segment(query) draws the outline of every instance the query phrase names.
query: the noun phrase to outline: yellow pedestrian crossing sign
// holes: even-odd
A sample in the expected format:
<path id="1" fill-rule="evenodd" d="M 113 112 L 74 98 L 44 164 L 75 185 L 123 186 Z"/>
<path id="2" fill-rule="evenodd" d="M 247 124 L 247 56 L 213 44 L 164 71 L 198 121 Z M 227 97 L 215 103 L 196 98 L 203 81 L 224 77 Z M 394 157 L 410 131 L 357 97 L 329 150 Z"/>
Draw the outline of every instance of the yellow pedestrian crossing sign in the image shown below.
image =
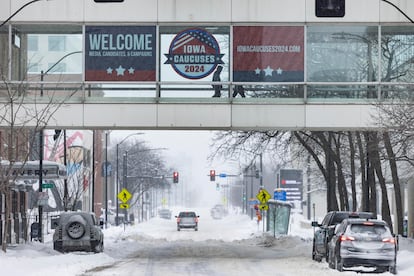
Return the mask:
<path id="1" fill-rule="evenodd" d="M 267 202 L 271 197 L 271 196 L 265 189 L 261 188 L 259 191 L 259 192 L 256 196 L 256 197 L 262 204 L 266 204 Z"/>
<path id="2" fill-rule="evenodd" d="M 118 199 L 122 201 L 124 203 L 128 202 L 131 198 L 132 196 L 131 194 L 127 189 L 123 188 L 119 194 L 118 192 L 118 196 L 117 194 Z"/>
<path id="3" fill-rule="evenodd" d="M 129 204 L 125 203 L 121 203 L 123 204 L 120 204 L 120 208 L 123 209 L 129 209 Z"/>

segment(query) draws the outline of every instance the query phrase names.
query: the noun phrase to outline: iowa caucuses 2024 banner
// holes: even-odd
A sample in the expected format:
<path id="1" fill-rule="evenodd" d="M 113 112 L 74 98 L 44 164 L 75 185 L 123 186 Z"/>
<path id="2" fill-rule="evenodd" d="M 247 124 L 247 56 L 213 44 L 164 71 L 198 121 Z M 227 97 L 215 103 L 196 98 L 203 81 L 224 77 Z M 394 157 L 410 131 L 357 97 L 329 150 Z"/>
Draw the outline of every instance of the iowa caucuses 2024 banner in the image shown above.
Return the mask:
<path id="1" fill-rule="evenodd" d="M 85 81 L 155 81 L 156 71 L 156 26 L 86 26 L 85 53 Z"/>
<path id="2" fill-rule="evenodd" d="M 234 36 L 233 43 L 233 61 L 234 65 L 233 80 L 243 82 L 299 82 L 304 80 L 304 31 L 303 27 L 297 26 L 235 26 L 233 29 Z"/>

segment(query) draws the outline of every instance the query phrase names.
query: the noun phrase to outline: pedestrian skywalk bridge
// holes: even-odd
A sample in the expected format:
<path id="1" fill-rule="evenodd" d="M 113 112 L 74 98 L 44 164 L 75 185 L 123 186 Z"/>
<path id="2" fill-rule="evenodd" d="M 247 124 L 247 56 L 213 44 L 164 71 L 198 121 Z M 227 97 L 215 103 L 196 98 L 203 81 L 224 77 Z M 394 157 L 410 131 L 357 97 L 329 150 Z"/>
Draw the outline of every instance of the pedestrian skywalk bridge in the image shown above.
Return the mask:
<path id="1" fill-rule="evenodd" d="M 51 117 L 47 124 L 47 128 L 59 128 L 90 129 L 95 128 L 112 129 L 220 129 L 267 130 L 271 129 L 290 130 L 332 130 L 371 129 L 379 127 L 375 118 L 378 114 L 378 104 L 391 103 L 396 100 L 412 101 L 413 86 L 406 83 L 402 84 L 396 83 L 385 85 L 381 83 L 278 83 L 236 83 L 222 82 L 223 87 L 221 97 L 212 97 L 213 91 L 212 82 L 165 82 L 122 84 L 117 83 L 77 82 L 9 82 L 0 84 L 0 100 L 3 105 L 1 117 L 7 118 L 12 112 L 16 112 L 17 123 L 35 127 L 38 123 L 34 115 L 50 109 Z M 235 85 L 244 85 L 245 97 L 232 93 Z M 1 125 L 8 126 L 8 120 L 2 120 Z"/>

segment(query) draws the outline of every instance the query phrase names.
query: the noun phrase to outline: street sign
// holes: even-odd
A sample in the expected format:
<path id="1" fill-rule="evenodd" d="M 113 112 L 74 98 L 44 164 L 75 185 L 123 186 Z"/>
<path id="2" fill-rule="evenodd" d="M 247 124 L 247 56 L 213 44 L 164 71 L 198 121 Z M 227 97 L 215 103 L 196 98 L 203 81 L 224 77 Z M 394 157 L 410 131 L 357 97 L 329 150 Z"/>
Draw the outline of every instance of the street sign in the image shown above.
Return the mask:
<path id="1" fill-rule="evenodd" d="M 285 190 L 278 189 L 274 191 L 274 198 L 275 200 L 286 201 L 286 194 L 287 194 Z"/>
<path id="2" fill-rule="evenodd" d="M 129 204 L 125 203 L 121 203 L 123 204 L 120 204 L 120 208 L 123 209 L 129 209 Z"/>
<path id="3" fill-rule="evenodd" d="M 54 186 L 54 183 L 43 183 L 42 186 L 42 188 L 54 188 L 55 184 Z"/>
<path id="4" fill-rule="evenodd" d="M 220 172 L 219 177 L 223 178 L 227 177 L 227 174 L 225 173 L 221 173 Z"/>
<path id="5" fill-rule="evenodd" d="M 260 203 L 256 198 L 249 198 L 248 203 L 252 208 L 255 204 L 256 205 Z"/>
<path id="6" fill-rule="evenodd" d="M 279 174 L 279 188 L 282 188 L 282 190 L 286 191 L 286 201 L 288 202 L 301 201 L 303 200 L 303 174 L 302 170 L 292 169 L 280 169 Z"/>
<path id="7" fill-rule="evenodd" d="M 128 202 L 132 196 L 130 192 L 127 189 L 123 188 L 120 193 L 119 192 L 117 196 L 118 198 L 118 199 L 122 201 L 124 203 Z"/>
<path id="8" fill-rule="evenodd" d="M 260 204 L 259 207 L 260 210 L 268 210 L 269 208 L 267 204 Z"/>
<path id="9" fill-rule="evenodd" d="M 262 187 L 259 191 L 259 192 L 256 196 L 257 199 L 263 204 L 267 203 L 267 202 L 271 197 L 271 195 L 263 188 Z"/>

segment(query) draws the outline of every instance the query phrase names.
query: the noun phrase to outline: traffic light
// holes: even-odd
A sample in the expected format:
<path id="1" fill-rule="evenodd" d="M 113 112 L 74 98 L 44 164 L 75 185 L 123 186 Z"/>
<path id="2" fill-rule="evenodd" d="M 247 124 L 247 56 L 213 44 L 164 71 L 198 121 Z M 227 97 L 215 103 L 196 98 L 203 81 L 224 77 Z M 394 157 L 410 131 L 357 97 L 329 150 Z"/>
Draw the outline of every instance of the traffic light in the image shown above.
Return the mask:
<path id="1" fill-rule="evenodd" d="M 215 181 L 215 177 L 216 175 L 215 170 L 210 170 L 210 181 Z"/>
<path id="2" fill-rule="evenodd" d="M 345 0 L 315 0 L 315 13 L 317 17 L 344 17 L 345 13 Z"/>
<path id="3" fill-rule="evenodd" d="M 178 183 L 179 181 L 179 176 L 178 172 L 173 172 L 173 183 Z"/>
<path id="4" fill-rule="evenodd" d="M 53 140 L 55 141 L 59 138 L 61 131 L 62 130 L 58 129 L 56 131 L 55 129 L 55 134 L 53 136 Z"/>

